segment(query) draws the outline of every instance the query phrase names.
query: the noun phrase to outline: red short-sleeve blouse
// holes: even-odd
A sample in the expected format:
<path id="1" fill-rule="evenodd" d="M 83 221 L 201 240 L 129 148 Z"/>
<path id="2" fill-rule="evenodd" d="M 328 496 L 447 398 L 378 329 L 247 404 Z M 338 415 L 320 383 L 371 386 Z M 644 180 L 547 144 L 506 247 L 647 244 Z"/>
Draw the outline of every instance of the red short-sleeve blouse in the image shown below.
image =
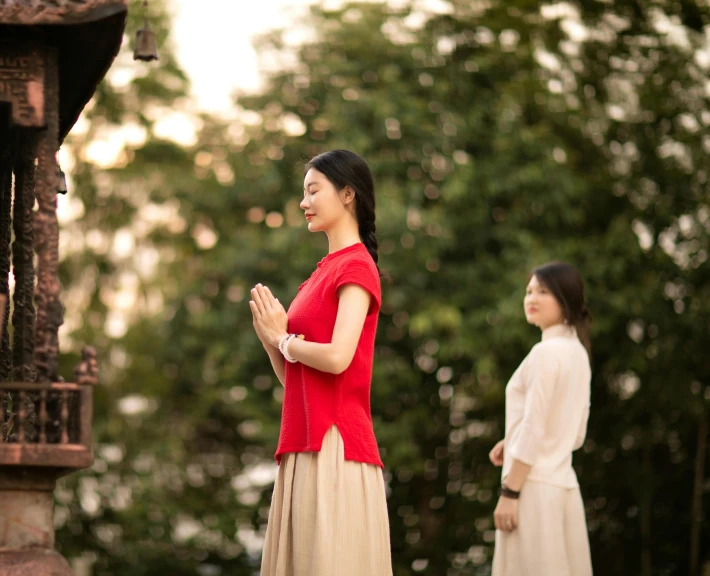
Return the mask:
<path id="1" fill-rule="evenodd" d="M 339 302 L 337 290 L 345 284 L 359 284 L 371 294 L 371 303 L 354 357 L 349 367 L 339 375 L 323 372 L 298 363 L 286 364 L 285 387 L 279 442 L 275 457 L 279 462 L 284 453 L 320 451 L 325 433 L 335 423 L 344 441 L 345 459 L 383 466 L 380 457 L 373 429 L 370 407 L 370 393 L 376 331 L 381 300 L 381 292 L 378 269 L 363 243 L 359 243 L 330 254 L 323 258 L 309 279 L 303 283 L 288 310 L 288 332 L 304 334 L 306 340 L 321 343 L 331 343 Z"/>

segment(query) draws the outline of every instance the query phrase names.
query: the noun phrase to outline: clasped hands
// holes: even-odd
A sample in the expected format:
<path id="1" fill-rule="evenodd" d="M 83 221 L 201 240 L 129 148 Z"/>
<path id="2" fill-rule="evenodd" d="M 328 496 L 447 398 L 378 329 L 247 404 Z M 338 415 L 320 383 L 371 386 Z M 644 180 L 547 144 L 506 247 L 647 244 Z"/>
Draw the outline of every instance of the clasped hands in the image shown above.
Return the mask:
<path id="1" fill-rule="evenodd" d="M 286 311 L 281 303 L 274 297 L 269 288 L 258 283 L 251 291 L 251 299 L 249 303 L 253 318 L 253 324 L 258 337 L 263 344 L 278 348 L 279 342 L 282 337 L 287 334 L 288 323 L 288 319 Z"/>

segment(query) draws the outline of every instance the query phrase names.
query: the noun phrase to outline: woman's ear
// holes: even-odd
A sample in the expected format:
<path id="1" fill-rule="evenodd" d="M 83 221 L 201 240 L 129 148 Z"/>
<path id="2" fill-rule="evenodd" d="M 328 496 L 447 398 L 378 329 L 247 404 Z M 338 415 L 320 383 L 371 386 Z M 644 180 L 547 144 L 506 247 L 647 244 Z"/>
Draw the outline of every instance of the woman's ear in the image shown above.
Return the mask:
<path id="1" fill-rule="evenodd" d="M 347 185 L 342 192 L 342 199 L 345 205 L 349 205 L 354 201 L 355 197 L 355 192 L 353 188 Z"/>

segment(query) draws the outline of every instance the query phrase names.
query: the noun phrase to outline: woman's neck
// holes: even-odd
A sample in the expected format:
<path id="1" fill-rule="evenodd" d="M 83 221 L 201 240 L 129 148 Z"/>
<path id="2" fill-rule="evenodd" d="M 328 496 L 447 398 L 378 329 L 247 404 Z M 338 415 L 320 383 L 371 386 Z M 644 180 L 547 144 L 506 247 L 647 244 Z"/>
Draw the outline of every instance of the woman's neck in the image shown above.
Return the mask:
<path id="1" fill-rule="evenodd" d="M 568 324 L 562 323 L 556 323 L 548 326 L 542 330 L 542 338 L 543 340 L 560 336 L 569 336 L 576 335 L 576 331 L 574 327 Z"/>
<path id="2" fill-rule="evenodd" d="M 333 253 L 353 245 L 361 242 L 356 222 L 351 223 L 349 222 L 336 227 L 333 229 L 326 232 L 329 243 L 329 253 Z"/>

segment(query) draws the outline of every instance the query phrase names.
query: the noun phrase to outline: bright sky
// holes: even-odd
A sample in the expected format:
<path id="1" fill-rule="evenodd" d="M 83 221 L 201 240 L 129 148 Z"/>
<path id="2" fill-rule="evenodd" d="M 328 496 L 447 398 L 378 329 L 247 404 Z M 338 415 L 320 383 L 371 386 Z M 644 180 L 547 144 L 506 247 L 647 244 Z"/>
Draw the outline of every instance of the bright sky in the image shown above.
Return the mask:
<path id="1" fill-rule="evenodd" d="M 199 107 L 204 110 L 217 112 L 227 110 L 232 104 L 231 95 L 235 88 L 253 90 L 259 88 L 259 76 L 256 54 L 251 44 L 254 37 L 271 29 L 284 26 L 304 12 L 313 0 L 170 0 L 174 16 L 173 29 L 173 43 L 176 47 L 178 59 L 192 81 L 193 93 L 197 99 Z"/>
<path id="2" fill-rule="evenodd" d="M 308 6 L 319 0 L 170 0 L 174 17 L 172 42 L 176 47 L 178 60 L 192 81 L 192 90 L 201 109 L 212 112 L 227 112 L 233 103 L 232 94 L 235 88 L 251 91 L 259 88 L 260 77 L 256 54 L 252 45 L 253 38 L 271 29 L 285 27 L 307 11 Z M 414 0 L 413 5 L 432 9 L 442 4 L 441 0 Z M 342 4 L 344 0 L 320 0 L 321 4 L 329 9 Z M 394 5 L 404 5 L 403 0 L 368 0 L 374 2 L 388 2 Z"/>

